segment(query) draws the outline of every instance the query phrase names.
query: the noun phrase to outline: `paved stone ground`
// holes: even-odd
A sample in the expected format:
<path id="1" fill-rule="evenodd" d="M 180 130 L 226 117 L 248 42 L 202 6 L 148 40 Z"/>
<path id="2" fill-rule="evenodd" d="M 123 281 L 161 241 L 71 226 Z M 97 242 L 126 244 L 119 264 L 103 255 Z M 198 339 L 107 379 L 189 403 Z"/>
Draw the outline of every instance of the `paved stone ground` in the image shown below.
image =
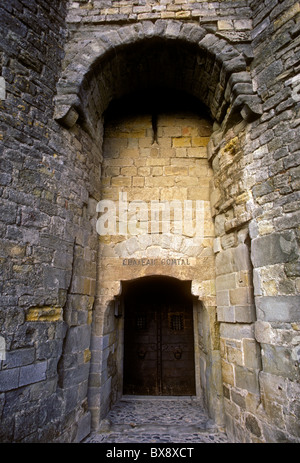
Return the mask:
<path id="1" fill-rule="evenodd" d="M 218 430 L 212 421 L 210 420 L 198 401 L 194 398 L 131 397 L 125 396 L 115 405 L 102 423 L 99 431 L 91 434 L 84 442 L 87 443 L 228 443 L 227 435 Z"/>

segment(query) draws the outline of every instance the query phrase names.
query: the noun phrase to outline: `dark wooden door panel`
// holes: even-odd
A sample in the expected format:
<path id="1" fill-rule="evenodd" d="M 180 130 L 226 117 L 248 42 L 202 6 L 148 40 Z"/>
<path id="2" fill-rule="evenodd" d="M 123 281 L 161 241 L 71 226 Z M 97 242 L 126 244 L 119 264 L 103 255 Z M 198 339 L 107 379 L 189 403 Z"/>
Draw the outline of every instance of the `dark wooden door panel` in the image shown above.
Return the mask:
<path id="1" fill-rule="evenodd" d="M 193 320 L 192 303 L 179 292 L 178 288 L 151 284 L 144 287 L 142 291 L 132 291 L 124 300 L 125 313 L 124 354 L 124 393 L 139 395 L 195 395 L 194 347 L 193 332 Z"/>

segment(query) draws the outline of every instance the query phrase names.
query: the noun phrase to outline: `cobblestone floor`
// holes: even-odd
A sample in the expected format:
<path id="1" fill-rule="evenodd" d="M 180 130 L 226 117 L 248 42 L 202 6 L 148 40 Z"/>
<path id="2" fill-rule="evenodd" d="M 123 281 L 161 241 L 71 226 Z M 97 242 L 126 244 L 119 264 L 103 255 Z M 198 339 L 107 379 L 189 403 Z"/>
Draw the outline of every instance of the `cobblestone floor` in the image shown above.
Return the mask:
<path id="1" fill-rule="evenodd" d="M 227 435 L 219 431 L 201 407 L 199 402 L 194 398 L 131 397 L 126 396 L 122 398 L 113 408 L 102 423 L 100 429 L 97 433 L 93 433 L 83 442 L 90 443 L 228 443 Z"/>

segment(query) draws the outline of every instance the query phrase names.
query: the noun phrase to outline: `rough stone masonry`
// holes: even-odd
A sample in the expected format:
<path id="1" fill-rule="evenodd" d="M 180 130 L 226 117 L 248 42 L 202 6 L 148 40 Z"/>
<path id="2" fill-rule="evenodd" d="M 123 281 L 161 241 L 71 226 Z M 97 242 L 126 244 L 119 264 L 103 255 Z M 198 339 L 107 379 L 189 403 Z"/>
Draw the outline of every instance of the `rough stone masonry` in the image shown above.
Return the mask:
<path id="1" fill-rule="evenodd" d="M 210 416 L 234 443 L 300 442 L 300 375 L 299 156 L 300 49 L 299 44 L 300 3 L 295 0 L 134 0 L 2 0 L 0 7 L 0 304 L 0 442 L 80 442 L 93 430 L 97 430 L 114 403 L 122 396 L 124 323 L 120 308 L 123 284 L 146 276 L 167 277 L 189 282 L 194 303 L 194 325 L 196 392 Z M 159 233 L 134 236 L 100 236 L 96 230 L 98 202 L 104 199 L 116 200 L 125 192 L 129 201 L 167 201 L 202 200 L 204 205 L 203 238 L 191 244 L 191 236 Z M 124 259 L 156 259 L 158 266 L 123 265 Z M 190 265 L 162 266 L 163 259 L 188 260 Z"/>

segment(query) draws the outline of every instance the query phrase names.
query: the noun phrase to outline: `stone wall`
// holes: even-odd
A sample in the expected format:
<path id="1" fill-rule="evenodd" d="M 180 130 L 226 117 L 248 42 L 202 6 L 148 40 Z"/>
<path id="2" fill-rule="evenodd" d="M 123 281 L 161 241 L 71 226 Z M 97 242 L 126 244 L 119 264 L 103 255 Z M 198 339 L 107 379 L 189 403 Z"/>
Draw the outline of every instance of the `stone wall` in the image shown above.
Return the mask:
<path id="1" fill-rule="evenodd" d="M 180 1 L 176 0 L 150 0 L 146 1 L 142 0 L 138 0 L 133 2 L 129 0 L 81 0 L 77 1 L 71 1 L 67 19 L 70 24 L 87 24 L 90 26 L 94 24 L 109 24 L 119 22 L 133 22 L 149 20 L 166 19 L 178 19 L 199 21 L 202 24 L 209 26 L 212 30 L 229 35 L 238 33 L 239 39 L 249 36 L 252 26 L 252 12 L 248 2 L 244 0 L 234 1 L 228 0 L 217 2 L 210 2 L 206 0 L 197 1 L 187 0 Z"/>
<path id="2" fill-rule="evenodd" d="M 254 83 L 263 102 L 263 117 L 253 125 L 249 141 L 252 148 L 253 162 L 249 169 L 248 175 L 251 180 L 254 206 L 253 219 L 250 224 L 251 248 L 251 257 L 254 268 L 254 291 L 257 314 L 257 321 L 255 326 L 256 338 L 261 347 L 262 361 L 262 370 L 260 374 L 261 405 L 258 416 L 262 418 L 262 433 L 267 441 L 292 441 L 299 436 L 299 428 L 296 423 L 300 420 L 297 411 L 299 404 L 299 334 L 300 308 L 299 289 L 299 107 L 299 19 L 300 10 L 298 2 L 286 1 L 263 5 L 258 2 L 252 2 L 253 12 L 253 44 L 254 58 L 252 72 Z"/>
<path id="3" fill-rule="evenodd" d="M 53 119 L 56 84 L 59 77 L 67 33 L 65 24 L 66 2 L 40 0 L 36 2 L 5 1 L 1 3 L 1 50 L 0 55 L 1 73 L 5 81 L 5 94 L 1 104 L 1 147 L 1 306 L 0 331 L 5 340 L 5 352 L 0 361 L 0 401 L 1 425 L 0 438 L 2 442 L 39 442 L 80 440 L 89 431 L 89 416 L 87 412 L 87 385 L 89 370 L 89 337 L 95 282 L 95 255 L 97 242 L 95 228 L 90 221 L 94 191 L 99 191 L 99 152 L 85 133 L 76 129 L 71 133 L 61 128 Z"/>
<path id="4" fill-rule="evenodd" d="M 211 154 L 212 164 L 214 168 L 214 187 L 212 198 L 215 219 L 216 286 L 217 318 L 220 324 L 220 341 L 226 428 L 228 433 L 234 441 L 255 441 L 257 436 L 251 436 L 248 429 L 245 433 L 245 420 L 256 408 L 260 400 L 260 394 L 258 378 L 261 367 L 261 362 L 259 346 L 255 340 L 254 325 L 256 317 L 253 292 L 252 271 L 252 264 L 250 258 L 250 243 L 248 231 L 248 224 L 251 217 L 251 193 L 247 188 L 247 182 L 245 176 L 245 169 L 249 162 L 248 158 L 245 152 L 245 134 L 248 129 L 247 124 L 239 123 L 227 133 L 220 144 Z M 238 423 L 232 423 L 237 419 Z"/>

